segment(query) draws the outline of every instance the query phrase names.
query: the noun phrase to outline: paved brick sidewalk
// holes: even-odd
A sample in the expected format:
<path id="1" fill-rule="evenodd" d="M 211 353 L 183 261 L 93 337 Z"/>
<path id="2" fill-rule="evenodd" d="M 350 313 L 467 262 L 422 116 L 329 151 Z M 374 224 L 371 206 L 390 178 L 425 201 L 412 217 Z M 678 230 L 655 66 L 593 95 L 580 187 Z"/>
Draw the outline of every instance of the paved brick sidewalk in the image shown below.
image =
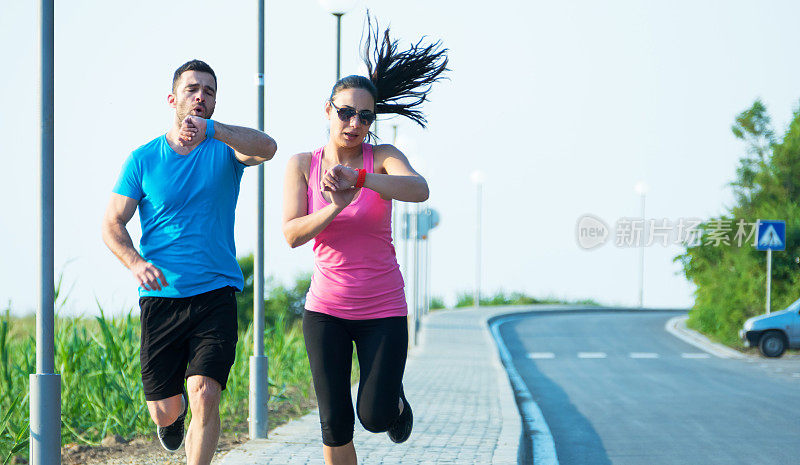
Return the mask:
<path id="1" fill-rule="evenodd" d="M 516 464 L 521 431 L 521 421 L 507 375 L 498 357 L 496 347 L 485 322 L 488 317 L 501 312 L 469 309 L 434 312 L 425 318 L 420 346 L 412 351 L 408 361 L 404 381 L 404 389 L 414 412 L 414 429 L 411 437 L 405 444 L 396 445 L 386 435 L 366 432 L 357 421 L 354 440 L 360 464 L 404 464 L 456 464 L 507 465 Z M 222 460 L 222 465 L 279 465 L 323 464 L 318 414 L 312 413 L 273 430 L 268 440 L 253 440 L 230 452 Z"/>

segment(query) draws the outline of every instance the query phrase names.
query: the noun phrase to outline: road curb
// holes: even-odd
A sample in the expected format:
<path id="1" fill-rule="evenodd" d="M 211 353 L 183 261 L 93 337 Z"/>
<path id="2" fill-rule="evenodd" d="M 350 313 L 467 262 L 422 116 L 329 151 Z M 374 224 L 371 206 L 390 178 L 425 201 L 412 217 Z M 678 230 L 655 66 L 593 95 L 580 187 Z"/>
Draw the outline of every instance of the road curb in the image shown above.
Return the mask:
<path id="1" fill-rule="evenodd" d="M 499 332 L 498 327 L 505 322 L 525 317 L 512 313 L 496 315 L 487 318 L 485 322 L 486 329 L 491 333 L 495 343 L 496 358 L 501 366 L 505 368 L 507 385 L 513 389 L 511 396 L 516 401 L 519 415 L 524 426 L 520 440 L 528 441 L 530 437 L 530 443 L 520 450 L 517 462 L 522 463 L 530 458 L 530 463 L 545 465 L 559 465 L 553 436 L 539 407 L 533 398 L 532 394 L 514 366 L 512 358 Z"/>
<path id="2" fill-rule="evenodd" d="M 667 321 L 665 325 L 665 330 L 680 339 L 696 347 L 720 358 L 729 358 L 736 359 L 751 358 L 753 357 L 719 343 L 714 342 L 701 333 L 686 326 L 686 322 L 689 316 L 676 316 Z"/>

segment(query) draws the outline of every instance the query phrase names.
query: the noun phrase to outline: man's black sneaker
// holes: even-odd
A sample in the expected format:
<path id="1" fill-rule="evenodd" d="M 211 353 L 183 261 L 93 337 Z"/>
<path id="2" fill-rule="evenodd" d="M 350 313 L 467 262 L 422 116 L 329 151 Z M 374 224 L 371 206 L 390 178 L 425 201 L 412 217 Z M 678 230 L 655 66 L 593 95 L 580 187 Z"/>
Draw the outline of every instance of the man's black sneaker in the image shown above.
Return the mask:
<path id="1" fill-rule="evenodd" d="M 413 415 L 411 407 L 404 395 L 403 389 L 401 385 L 400 395 L 404 405 L 403 410 L 392 426 L 388 429 L 387 434 L 392 441 L 396 443 L 401 443 L 406 441 L 410 436 L 413 425 Z"/>
<path id="2" fill-rule="evenodd" d="M 181 446 L 184 439 L 184 425 L 188 404 L 187 394 L 185 388 L 183 389 L 182 399 L 184 406 L 183 411 L 178 417 L 173 424 L 165 427 L 157 427 L 157 435 L 162 446 L 169 451 L 177 451 Z"/>

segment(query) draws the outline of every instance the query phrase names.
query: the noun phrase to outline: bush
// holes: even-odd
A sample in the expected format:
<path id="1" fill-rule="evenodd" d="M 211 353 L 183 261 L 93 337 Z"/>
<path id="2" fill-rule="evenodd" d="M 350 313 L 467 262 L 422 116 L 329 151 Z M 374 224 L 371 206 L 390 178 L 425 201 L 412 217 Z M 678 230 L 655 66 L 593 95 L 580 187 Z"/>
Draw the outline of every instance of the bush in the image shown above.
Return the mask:
<path id="1" fill-rule="evenodd" d="M 455 307 L 457 308 L 466 307 L 470 307 L 474 306 L 474 297 L 472 293 L 463 292 L 457 295 L 457 301 Z"/>
<path id="2" fill-rule="evenodd" d="M 429 308 L 432 310 L 441 309 L 447 308 L 446 307 L 443 298 L 440 296 L 433 296 L 431 299 Z"/>
<path id="3" fill-rule="evenodd" d="M 543 299 L 539 299 L 520 292 L 513 292 L 507 295 L 504 291 L 500 290 L 489 296 L 482 296 L 480 302 L 481 306 L 529 305 L 538 304 L 559 304 L 582 305 L 600 305 L 592 299 L 583 299 L 574 301 L 555 298 L 551 297 Z M 457 296 L 456 308 L 474 306 L 474 295 L 470 292 L 460 292 Z"/>

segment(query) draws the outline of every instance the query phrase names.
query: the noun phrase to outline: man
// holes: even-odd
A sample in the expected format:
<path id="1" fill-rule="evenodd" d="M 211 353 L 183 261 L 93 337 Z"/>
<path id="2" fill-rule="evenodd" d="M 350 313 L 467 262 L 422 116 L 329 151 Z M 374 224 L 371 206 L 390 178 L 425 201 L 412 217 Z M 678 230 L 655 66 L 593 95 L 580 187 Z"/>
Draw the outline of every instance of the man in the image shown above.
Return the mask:
<path id="1" fill-rule="evenodd" d="M 184 417 L 189 406 L 194 414 L 186 436 L 186 452 L 188 465 L 206 465 L 210 463 L 218 441 L 220 428 L 219 404 L 235 354 L 237 328 L 235 291 L 243 288 L 243 276 L 236 260 L 233 234 L 235 209 L 244 168 L 270 160 L 276 152 L 276 143 L 271 137 L 257 130 L 223 124 L 210 119 L 215 109 L 217 81 L 214 71 L 204 62 L 192 59 L 174 72 L 172 91 L 166 100 L 175 111 L 174 124 L 167 133 L 133 151 L 125 163 L 102 222 L 103 241 L 133 274 L 139 283 L 141 318 L 141 358 L 142 378 L 147 405 L 162 445 L 171 452 L 177 450 L 184 440 Z M 126 226 L 138 206 L 142 226 L 141 255 L 135 250 Z"/>

